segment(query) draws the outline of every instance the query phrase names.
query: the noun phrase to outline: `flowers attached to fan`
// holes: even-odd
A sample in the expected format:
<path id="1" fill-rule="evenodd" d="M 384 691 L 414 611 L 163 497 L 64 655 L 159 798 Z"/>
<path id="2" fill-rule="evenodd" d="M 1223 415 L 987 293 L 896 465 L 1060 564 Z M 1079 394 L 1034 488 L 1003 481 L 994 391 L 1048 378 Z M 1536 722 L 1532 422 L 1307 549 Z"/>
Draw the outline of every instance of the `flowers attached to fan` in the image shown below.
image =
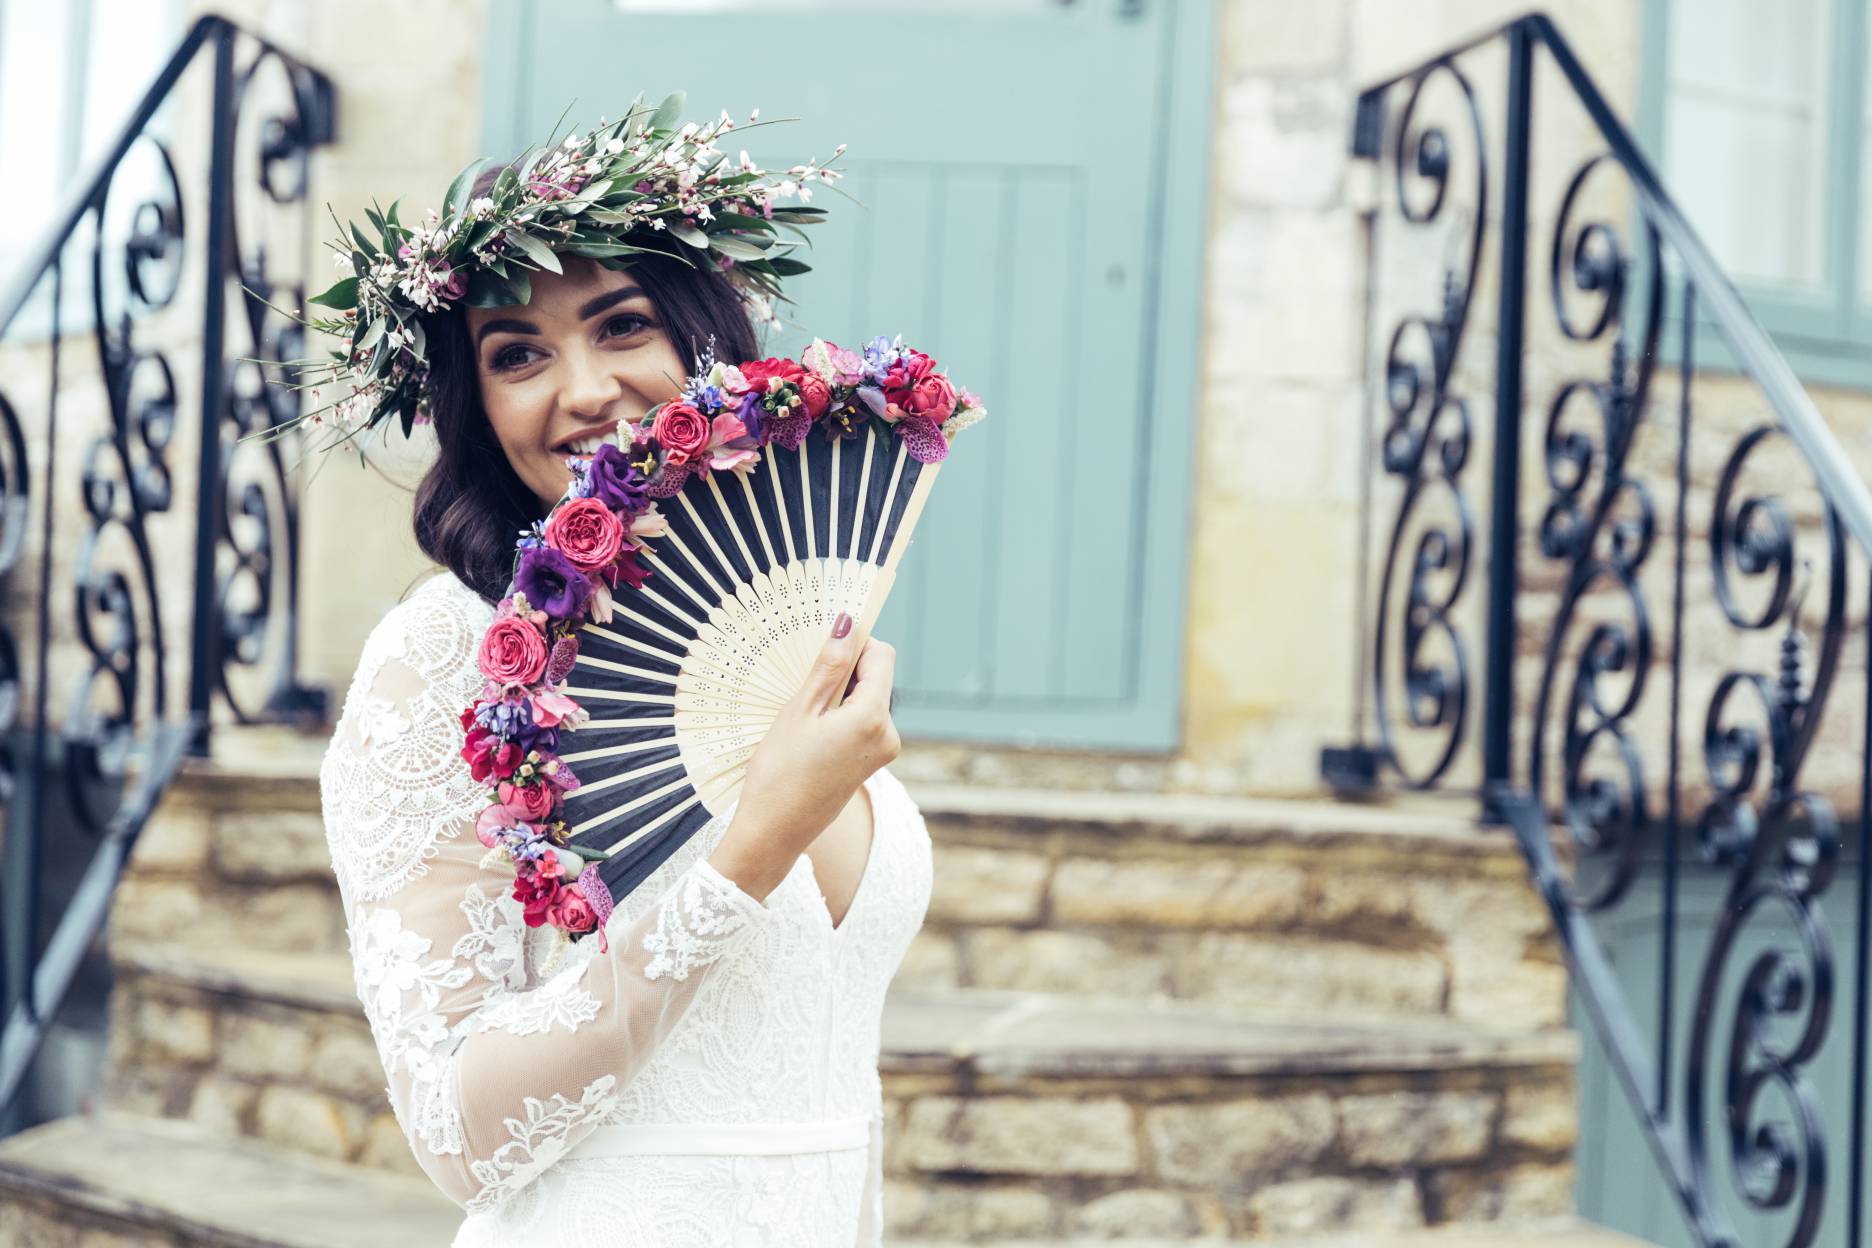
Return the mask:
<path id="1" fill-rule="evenodd" d="M 615 435 L 590 455 L 567 458 L 573 481 L 545 518 L 519 534 L 510 585 L 476 651 L 484 688 L 460 716 L 465 738 L 461 752 L 476 782 L 488 787 L 488 804 L 477 818 L 476 835 L 489 851 L 482 865 L 510 864 L 515 873 L 513 893 L 529 926 L 550 925 L 574 942 L 596 931 L 602 949 L 613 897 L 598 871 L 606 853 L 572 847 L 562 802 L 580 781 L 559 752 L 561 732 L 584 724 L 587 713 L 561 689 L 578 655 L 578 632 L 586 622 L 608 623 L 619 591 L 639 588 L 652 573 L 638 558 L 668 527 L 655 502 L 678 493 L 689 476 L 711 472 L 752 473 L 768 443 L 796 451 L 817 423 L 831 436 L 854 437 L 873 418 L 902 440 L 907 454 L 925 464 L 941 461 L 956 433 L 986 415 L 976 396 L 951 384 L 928 355 L 905 346 L 900 338 L 875 338 L 858 353 L 816 339 L 798 359 L 765 359 L 730 366 L 705 353 L 677 398 L 653 408 L 640 422 L 620 421 Z"/>

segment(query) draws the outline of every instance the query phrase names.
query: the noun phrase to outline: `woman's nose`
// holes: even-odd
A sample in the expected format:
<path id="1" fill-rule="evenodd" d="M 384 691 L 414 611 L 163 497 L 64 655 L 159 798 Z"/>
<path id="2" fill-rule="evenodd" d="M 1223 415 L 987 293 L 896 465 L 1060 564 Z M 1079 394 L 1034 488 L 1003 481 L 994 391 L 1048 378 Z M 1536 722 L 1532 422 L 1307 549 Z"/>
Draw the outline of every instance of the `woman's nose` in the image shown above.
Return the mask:
<path id="1" fill-rule="evenodd" d="M 622 397 L 624 389 L 621 379 L 605 365 L 605 361 L 591 350 L 573 350 L 567 357 L 567 369 L 560 396 L 561 406 L 568 412 L 584 417 L 601 418 L 609 414 L 609 409 Z"/>

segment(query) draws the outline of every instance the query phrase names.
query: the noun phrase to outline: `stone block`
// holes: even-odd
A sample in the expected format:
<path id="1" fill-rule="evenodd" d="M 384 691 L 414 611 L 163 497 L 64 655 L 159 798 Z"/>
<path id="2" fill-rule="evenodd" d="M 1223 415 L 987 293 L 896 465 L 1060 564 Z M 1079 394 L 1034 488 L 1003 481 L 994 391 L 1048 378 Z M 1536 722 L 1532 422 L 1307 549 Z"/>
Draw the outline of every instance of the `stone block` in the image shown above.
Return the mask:
<path id="1" fill-rule="evenodd" d="M 892 981 L 893 985 L 922 989 L 951 988 L 960 983 L 960 957 L 955 937 L 926 927 L 916 933 Z"/>
<path id="2" fill-rule="evenodd" d="M 206 863 L 209 841 L 208 814 L 197 806 L 184 802 L 165 802 L 156 809 L 139 834 L 130 859 L 128 873 L 161 874 L 191 872 L 199 869 Z"/>
<path id="3" fill-rule="evenodd" d="M 1269 926 L 1299 921 L 1307 905 L 1305 873 L 1295 866 L 1245 863 L 1217 857 L 1170 860 L 1123 860 L 1077 857 L 1060 862 L 1050 889 L 1050 914 L 1054 923 L 1192 926 Z"/>
<path id="4" fill-rule="evenodd" d="M 1338 1102 L 1341 1150 L 1352 1165 L 1363 1168 L 1384 1169 L 1475 1160 L 1487 1155 L 1500 1105 L 1499 1095 L 1486 1091 L 1396 1091 L 1343 1097 Z"/>
<path id="5" fill-rule="evenodd" d="M 1573 1212 L 1573 1170 L 1570 1163 L 1522 1165 L 1501 1170 L 1456 1170 L 1432 1172 L 1426 1182 L 1428 1197 L 1436 1221 L 1520 1221 L 1563 1216 Z"/>
<path id="6" fill-rule="evenodd" d="M 933 883 L 927 918 L 939 922 L 1024 924 L 1038 921 L 1048 867 L 1046 856 L 1031 852 L 939 843 L 933 850 Z"/>
<path id="7" fill-rule="evenodd" d="M 332 1098 L 320 1093 L 300 1088 L 276 1085 L 264 1088 L 259 1094 L 254 1114 L 255 1133 L 262 1139 L 297 1151 L 342 1161 L 352 1153 L 352 1141 L 347 1133 L 345 1115 Z"/>
<path id="8" fill-rule="evenodd" d="M 1281 1098 L 1247 1100 L 1210 1104 L 1177 1104 L 1146 1107 L 1143 1112 L 1145 1130 L 1151 1152 L 1150 1173 L 1159 1180 L 1181 1187 L 1203 1190 L 1237 1190 L 1290 1173 L 1303 1172 L 1320 1158 L 1334 1141 L 1335 1121 L 1332 1104 L 1324 1094 L 1305 1094 Z"/>
<path id="9" fill-rule="evenodd" d="M 247 1116 L 258 1092 L 255 1085 L 209 1073 L 197 1083 L 188 1110 L 188 1117 L 220 1135 L 233 1136 L 244 1134 Z"/>
<path id="10" fill-rule="evenodd" d="M 243 904 L 241 923 L 252 947 L 279 950 L 306 951 L 333 951 L 346 949 L 342 911 L 334 888 L 310 883 L 275 885 L 253 891 L 240 899 Z"/>
<path id="11" fill-rule="evenodd" d="M 1073 1216 L 1068 1228 L 1073 1235 L 1097 1239 L 1107 1239 L 1154 1236 L 1183 1238 L 1201 1234 L 1207 1230 L 1192 1198 L 1187 1194 L 1159 1189 L 1137 1188 L 1096 1197 L 1081 1206 Z"/>
<path id="12" fill-rule="evenodd" d="M 1550 1154 L 1569 1155 L 1578 1138 L 1578 1113 L 1574 1085 L 1569 1081 L 1554 1079 L 1518 1081 L 1507 1088 L 1503 1100 L 1501 1143 Z"/>
<path id="13" fill-rule="evenodd" d="M 307 1078 L 311 1043 L 310 1033 L 303 1020 L 252 1014 L 227 1014 L 223 1020 L 219 1057 L 219 1068 L 225 1073 L 260 1081 L 288 1083 L 302 1082 Z"/>
<path id="14" fill-rule="evenodd" d="M 967 1185 L 930 1181 L 909 1182 L 887 1177 L 882 1195 L 888 1243 L 899 1237 L 938 1237 L 964 1242 L 987 1238 L 1050 1236 L 1057 1221 L 1055 1202 L 1045 1191 L 1021 1184 Z"/>
<path id="15" fill-rule="evenodd" d="M 369 1032 L 361 1028 L 332 1026 L 325 1029 L 313 1043 L 309 1067 L 314 1081 L 323 1088 L 356 1101 L 374 1103 L 382 1101 L 386 1078 L 377 1048 Z"/>
<path id="16" fill-rule="evenodd" d="M 371 1117 L 364 1130 L 362 1143 L 354 1163 L 371 1169 L 385 1170 L 417 1177 L 425 1177 L 418 1162 L 393 1114 L 387 1109 Z"/>
<path id="17" fill-rule="evenodd" d="M 135 1028 L 144 1060 L 158 1059 L 187 1064 L 204 1064 L 215 1060 L 214 1020 L 206 1009 L 155 997 L 144 997 L 137 1002 Z"/>
<path id="18" fill-rule="evenodd" d="M 1325 1009 L 1348 1013 L 1385 1013 L 1440 1014 L 1444 1007 L 1447 973 L 1440 959 L 1428 951 L 1391 949 L 1353 941 L 1312 940 L 1225 932 L 1204 932 L 1181 944 L 1175 954 L 1171 977 L 1176 997 L 1272 1009 Z"/>
<path id="19" fill-rule="evenodd" d="M 322 819 L 316 811 L 242 810 L 225 811 L 215 819 L 213 833 L 214 855 L 218 873 L 225 879 L 257 883 L 272 883 L 291 880 L 309 880 L 330 886 L 334 877 Z"/>
<path id="20" fill-rule="evenodd" d="M 1416 1184 L 1409 1178 L 1366 1180 L 1335 1176 L 1320 1176 L 1267 1185 L 1251 1193 L 1244 1203 L 1244 1219 L 1250 1232 L 1257 1236 L 1300 1236 L 1355 1228 L 1367 1231 L 1406 1229 L 1423 1225 L 1425 1219 Z"/>
<path id="21" fill-rule="evenodd" d="M 1235 204 L 1320 208 L 1334 205 L 1344 193 L 1352 99 L 1343 82 L 1335 76 L 1240 77 L 1222 84 L 1216 146 L 1216 179 Z"/>
<path id="22" fill-rule="evenodd" d="M 1131 1108 L 1118 1097 L 1074 1099 L 1001 1096 L 968 1100 L 952 1097 L 924 1097 L 910 1103 L 896 1157 L 907 1170 L 926 1172 L 946 1171 L 1029 1176 L 1122 1176 L 1137 1172 L 1139 1159 Z"/>
<path id="23" fill-rule="evenodd" d="M 1169 960 L 1163 952 L 1150 948 L 1144 939 L 1121 942 L 1081 932 L 987 928 L 965 932 L 961 937 L 965 982 L 969 986 L 1061 992 L 1094 992 L 1143 995 L 1167 993 L 1169 983 Z"/>

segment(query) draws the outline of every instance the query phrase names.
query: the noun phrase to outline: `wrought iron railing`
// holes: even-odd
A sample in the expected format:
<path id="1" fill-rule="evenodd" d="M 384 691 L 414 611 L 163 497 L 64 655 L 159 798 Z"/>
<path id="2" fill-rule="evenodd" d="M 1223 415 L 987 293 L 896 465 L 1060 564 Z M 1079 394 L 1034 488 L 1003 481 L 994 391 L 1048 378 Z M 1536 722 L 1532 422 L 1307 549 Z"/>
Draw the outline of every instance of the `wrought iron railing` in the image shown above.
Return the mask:
<path id="1" fill-rule="evenodd" d="M 1555 922 L 1581 1003 L 1696 1241 L 1704 1245 L 1861 1244 L 1864 1228 L 1869 955 L 1872 951 L 1872 681 L 1861 705 L 1835 684 L 1850 660 L 1872 668 L 1872 611 L 1848 591 L 1872 556 L 1872 499 L 1862 475 L 1553 23 L 1529 15 L 1362 93 L 1352 147 L 1381 187 L 1366 214 L 1373 422 L 1363 508 L 1378 575 L 1362 614 L 1355 744 L 1323 752 L 1324 777 L 1340 792 L 1471 788 L 1485 821 L 1511 826 Z M 1607 928 L 1641 895 L 1656 917 L 1657 1001 L 1641 1001 L 1608 957 Z M 1849 976 L 1821 901 L 1846 858 L 1857 859 L 1856 895 L 1846 898 Z M 1679 899 L 1689 871 L 1722 897 L 1703 927 L 1690 925 Z M 1851 1083 L 1839 1095 L 1818 1096 L 1813 1073 L 1822 1050 Z M 1696 968 L 1687 1013 L 1675 971 L 1680 958 Z M 1699 749 L 1682 749 L 1686 713 L 1702 723 Z M 1537 461 L 1545 478 L 1532 489 L 1521 471 Z"/>
<path id="2" fill-rule="evenodd" d="M 284 442 L 241 439 L 297 415 L 297 391 L 267 382 L 267 364 L 305 356 L 298 328 L 269 305 L 299 306 L 305 279 L 273 273 L 279 234 L 293 234 L 306 262 L 309 153 L 334 137 L 334 90 L 324 74 L 216 15 L 196 20 L 111 145 L 83 175 L 39 243 L 0 291 L 0 348 L 16 364 L 0 384 L 0 579 L 9 609 L 0 621 L 0 794 L 6 813 L 4 873 L 0 873 L 0 1114 L 11 1102 L 107 911 L 136 836 L 185 757 L 208 753 L 211 721 L 324 720 L 325 694 L 297 681 L 298 492 Z M 42 928 L 42 869 L 51 823 L 61 859 L 82 846 L 91 856 L 49 936 Z M 90 286 L 89 338 L 98 371 L 78 378 L 65 360 L 66 285 L 76 267 Z M 182 115 L 188 73 L 205 74 L 206 132 L 172 146 L 153 122 L 167 106 Z M 197 450 L 193 514 L 173 516 L 172 451 L 192 449 Z M 75 428 L 59 397 L 101 397 L 106 418 L 94 436 Z M 28 388 L 19 361 L 41 361 L 47 382 L 35 410 L 15 397 Z M 80 671 L 55 705 L 51 655 L 59 647 Z M 124 205 L 128 168 L 155 169 L 156 190 Z M 59 473 L 58 452 L 72 440 L 82 445 L 75 489 Z M 167 595 L 190 596 L 185 639 L 161 607 Z M 188 655 L 186 702 L 171 688 L 166 663 Z M 200 271 L 200 306 L 192 311 L 186 299 L 191 254 Z M 204 175 L 179 177 L 177 157 L 206 157 Z M 24 343 L 26 314 L 44 308 L 46 328 Z M 36 537 L 37 569 L 19 566 Z M 198 419 L 180 410 L 193 397 Z"/>

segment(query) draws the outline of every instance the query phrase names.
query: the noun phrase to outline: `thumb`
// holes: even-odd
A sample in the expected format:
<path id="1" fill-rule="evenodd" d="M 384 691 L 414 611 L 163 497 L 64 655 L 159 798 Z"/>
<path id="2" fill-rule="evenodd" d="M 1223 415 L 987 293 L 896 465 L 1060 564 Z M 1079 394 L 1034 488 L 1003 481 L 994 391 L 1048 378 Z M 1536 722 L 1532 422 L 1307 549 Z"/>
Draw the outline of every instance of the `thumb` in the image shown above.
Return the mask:
<path id="1" fill-rule="evenodd" d="M 862 640 L 849 613 L 841 611 L 834 622 L 832 633 L 815 659 L 802 691 L 815 707 L 824 709 L 838 702 L 863 649 Z"/>

